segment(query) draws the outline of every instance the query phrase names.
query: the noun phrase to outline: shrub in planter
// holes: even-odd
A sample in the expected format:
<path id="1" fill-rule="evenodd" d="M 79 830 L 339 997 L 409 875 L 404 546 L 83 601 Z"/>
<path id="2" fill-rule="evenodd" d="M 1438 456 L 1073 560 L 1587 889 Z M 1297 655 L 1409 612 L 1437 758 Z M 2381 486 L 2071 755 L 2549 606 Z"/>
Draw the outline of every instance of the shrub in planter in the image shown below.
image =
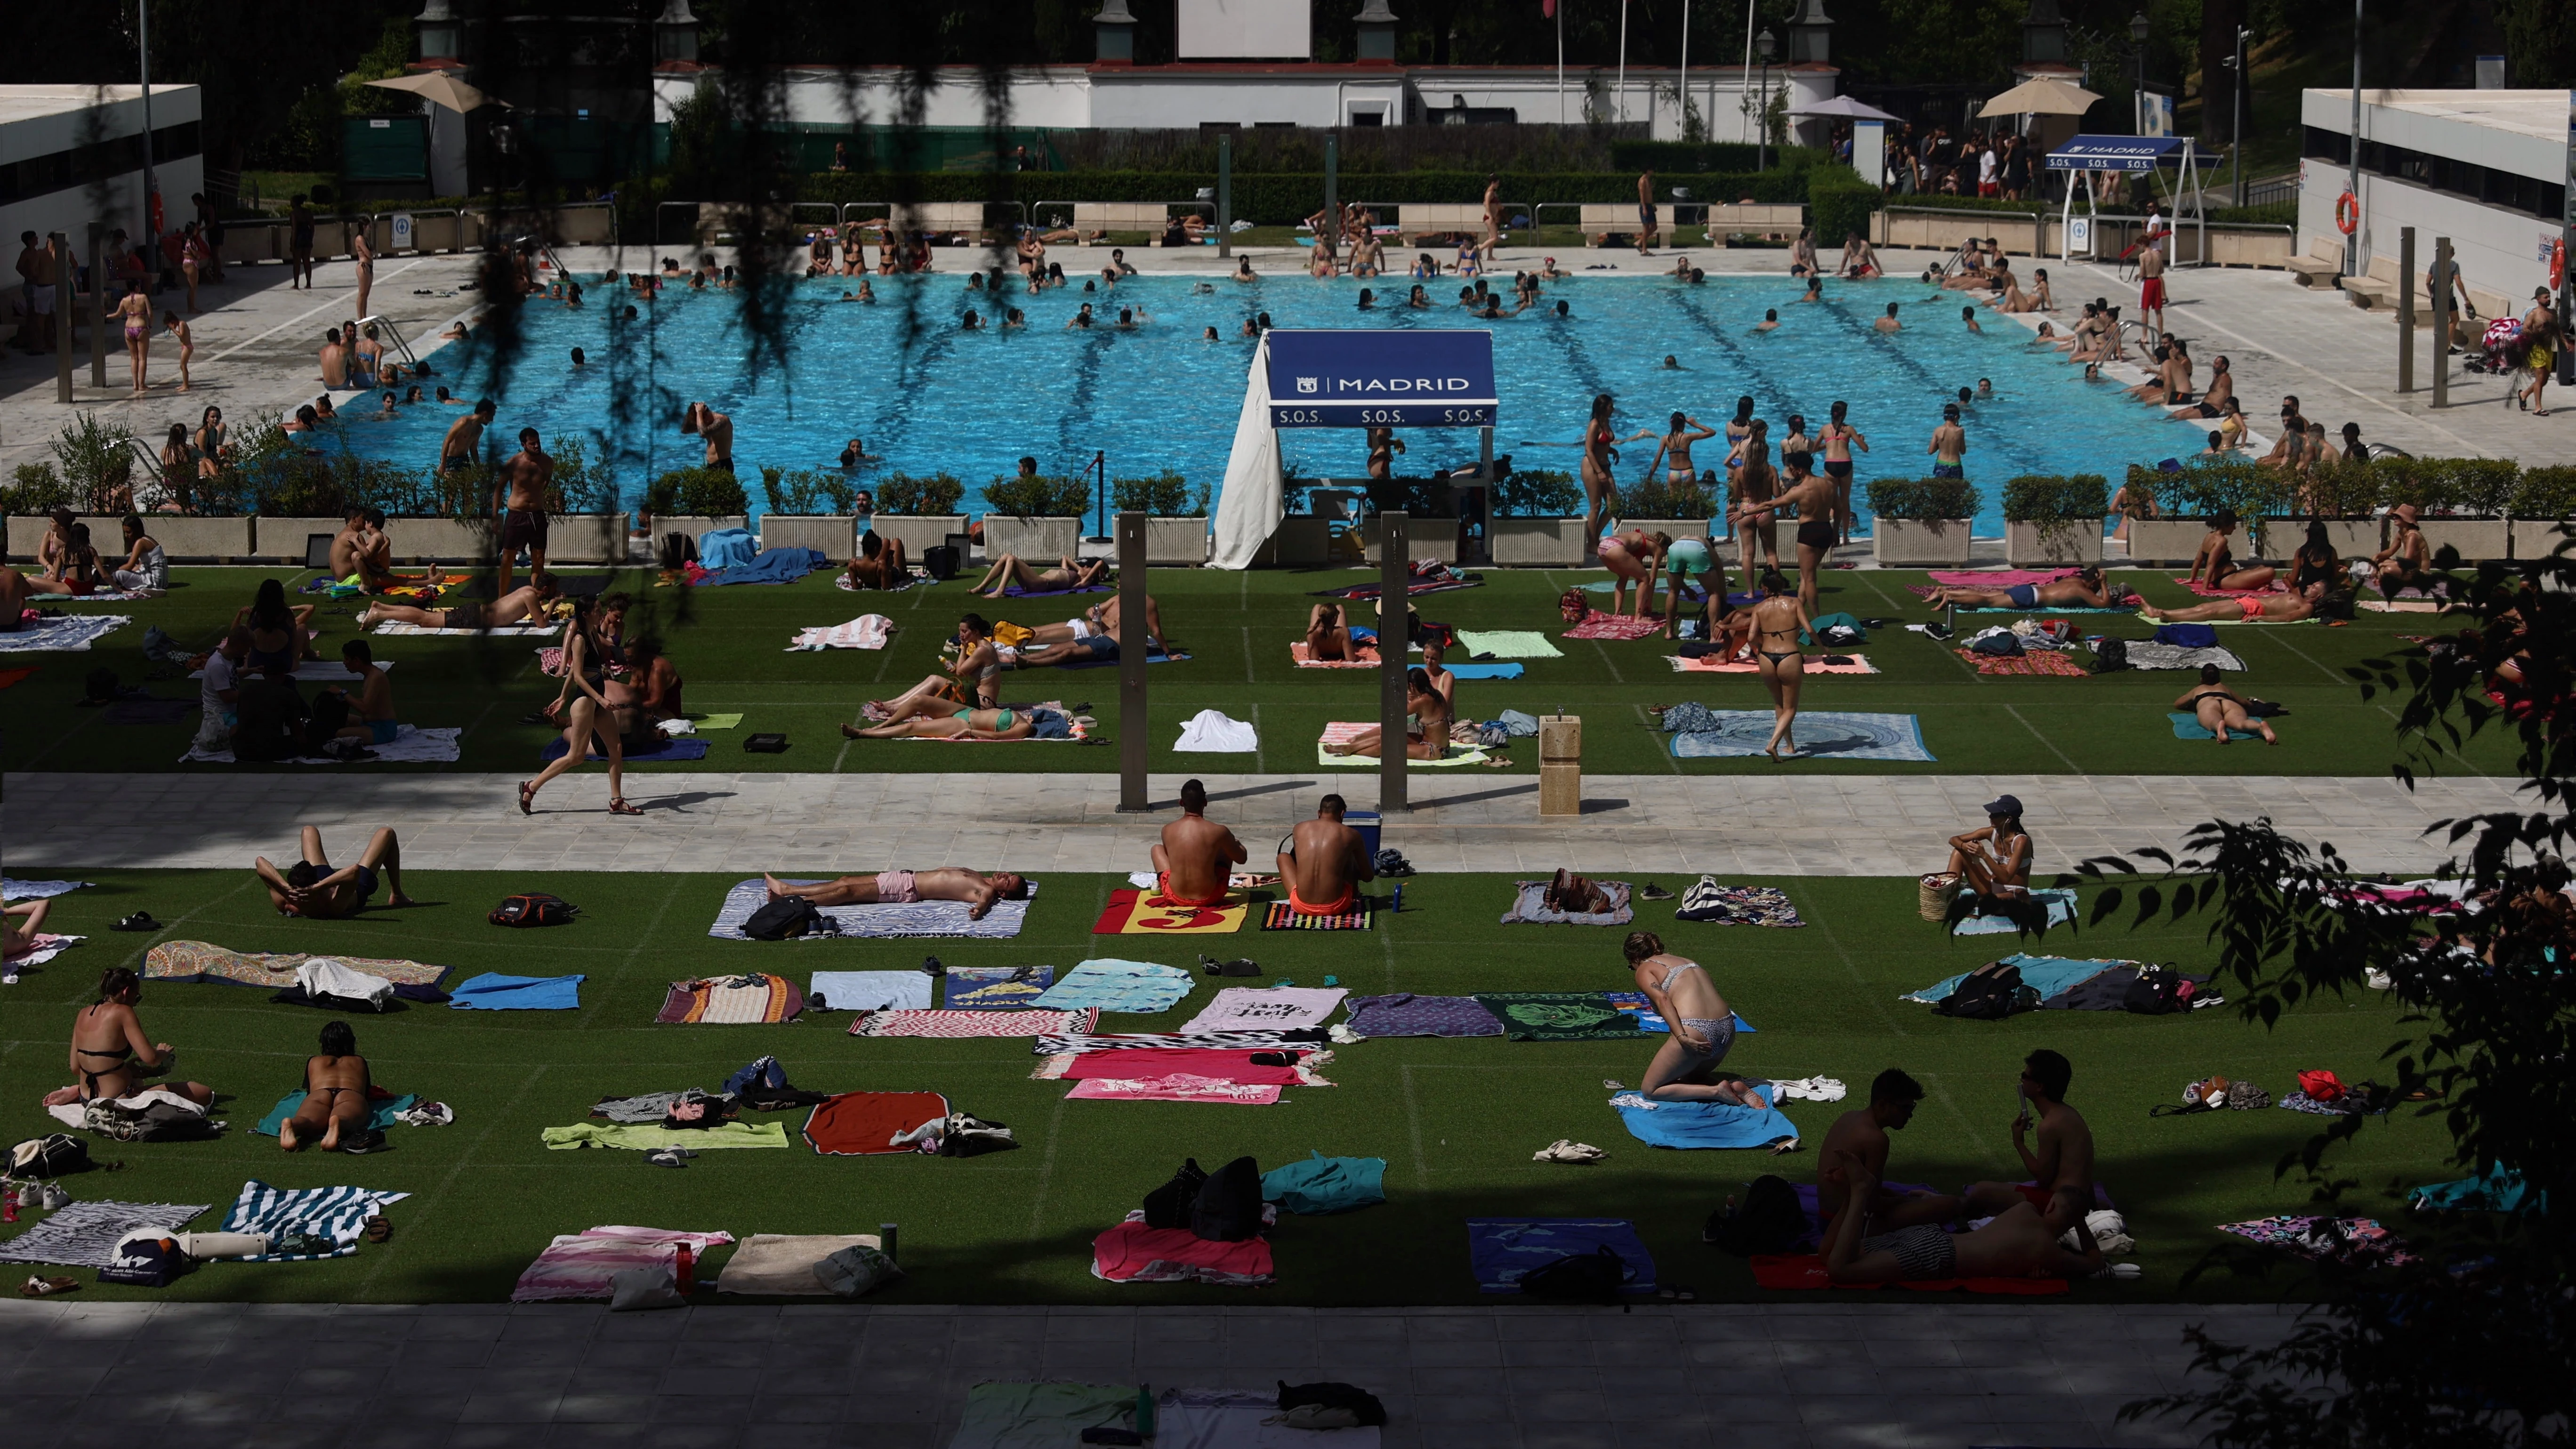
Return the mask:
<path id="1" fill-rule="evenodd" d="M 1113 479 L 1109 488 L 1113 507 L 1118 512 L 1139 511 L 1158 517 L 1206 517 L 1211 495 L 1210 486 L 1203 484 L 1192 494 L 1183 474 L 1167 469 L 1155 477 Z"/>
<path id="2" fill-rule="evenodd" d="M 2527 519 L 2562 519 L 2576 516 L 2576 466 L 2562 465 L 2525 470 L 2509 501 L 2509 512 L 2512 517 Z"/>
<path id="3" fill-rule="evenodd" d="M 2477 517 L 2502 517 L 2520 484 L 2520 468 L 2511 460 L 2456 458 L 2422 460 L 2418 463 L 2427 497 L 2420 505 L 2428 512 L 2444 512 Z M 2417 500 L 2391 498 L 2391 502 Z"/>
<path id="4" fill-rule="evenodd" d="M 761 469 L 764 494 L 770 513 L 789 516 L 812 515 L 841 516 L 850 514 L 855 506 L 857 488 L 845 474 L 812 470 L 784 470 L 766 465 Z"/>
<path id="5" fill-rule="evenodd" d="M 554 463 L 547 511 L 558 516 L 573 514 L 610 514 L 620 510 L 621 491 L 603 445 L 601 458 L 595 462 L 590 459 L 588 447 L 580 438 L 560 432 L 554 440 L 551 453 Z M 488 486 L 481 496 L 484 504 L 473 509 L 473 515 L 478 517 L 489 502 Z"/>
<path id="6" fill-rule="evenodd" d="M 94 413 L 84 413 L 48 445 L 60 468 L 61 475 L 85 512 L 95 515 L 126 512 L 135 458 L 129 447 L 134 435 L 120 424 L 102 424 Z"/>
<path id="7" fill-rule="evenodd" d="M 1660 480 L 1647 480 L 1620 492 L 1616 500 L 1616 510 L 1623 517 L 1702 520 L 1714 517 L 1719 512 L 1720 502 L 1696 483 L 1671 486 Z"/>
<path id="8" fill-rule="evenodd" d="M 72 487 L 61 478 L 49 463 L 26 463 L 15 467 L 12 484 L 0 489 L 0 513 L 29 516 L 47 515 L 55 508 L 75 506 L 76 495 Z"/>
<path id="9" fill-rule="evenodd" d="M 1080 477 L 1044 476 L 995 478 L 983 489 L 992 512 L 1022 517 L 1078 517 L 1090 511 L 1091 496 L 1087 481 Z"/>
<path id="10" fill-rule="evenodd" d="M 1501 478 L 1492 491 L 1493 514 L 1504 517 L 1558 517 L 1578 514 L 1585 499 L 1576 475 L 1559 470 L 1513 470 Z"/>
<path id="11" fill-rule="evenodd" d="M 2167 517 L 2210 517 L 2222 511 L 2231 511 L 2242 517 L 2275 516 L 2289 512 L 2292 496 L 2288 481 L 2278 470 L 2264 467 L 2248 458 L 2198 459 L 2178 472 L 2165 474 L 2167 485 L 2161 496 L 2170 501 L 2161 511 Z"/>
<path id="12" fill-rule="evenodd" d="M 667 471 L 647 487 L 644 507 L 649 514 L 720 518 L 748 514 L 748 496 L 735 474 L 719 469 L 689 468 Z"/>
<path id="13" fill-rule="evenodd" d="M 897 473 L 889 475 L 877 487 L 875 496 L 880 511 L 897 516 L 950 514 L 954 512 L 965 491 L 963 483 L 952 475 L 943 472 L 926 477 Z"/>
<path id="14" fill-rule="evenodd" d="M 1981 493 L 1973 484 L 1961 479 L 1880 479 L 1869 482 L 1865 497 L 1874 516 L 1895 520 L 1931 522 L 1974 518 L 1981 501 Z"/>
<path id="15" fill-rule="evenodd" d="M 2362 464 L 2332 457 L 2314 462 L 2305 478 L 2291 481 L 2290 509 L 2317 518 L 2361 519 L 2370 517 L 2388 496 L 2393 482 L 2381 462 Z"/>
<path id="16" fill-rule="evenodd" d="M 2062 536 L 2079 535 L 2086 526 L 2097 532 L 2108 510 L 2108 482 L 2103 475 L 2082 474 L 2065 476 L 2023 475 L 2008 479 L 2002 491 L 2001 508 L 2006 522 L 2034 525 L 2039 540 L 2052 545 Z"/>

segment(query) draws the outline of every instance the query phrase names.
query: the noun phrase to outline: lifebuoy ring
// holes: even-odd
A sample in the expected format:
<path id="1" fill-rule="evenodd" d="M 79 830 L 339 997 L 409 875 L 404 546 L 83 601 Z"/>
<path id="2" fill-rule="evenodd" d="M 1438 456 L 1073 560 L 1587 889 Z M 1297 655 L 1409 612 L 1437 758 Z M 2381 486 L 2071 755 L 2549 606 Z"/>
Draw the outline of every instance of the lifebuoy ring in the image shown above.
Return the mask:
<path id="1" fill-rule="evenodd" d="M 2566 250 L 2563 236 L 2553 241 L 2549 263 L 2548 286 L 2554 292 L 2560 290 L 2564 281 L 2566 265 Z"/>
<path id="2" fill-rule="evenodd" d="M 2360 210 L 2357 198 L 2353 192 L 2347 191 L 2339 196 L 2335 204 L 2335 224 L 2342 233 L 2348 236 L 2354 234 L 2357 230 L 2360 218 Z"/>

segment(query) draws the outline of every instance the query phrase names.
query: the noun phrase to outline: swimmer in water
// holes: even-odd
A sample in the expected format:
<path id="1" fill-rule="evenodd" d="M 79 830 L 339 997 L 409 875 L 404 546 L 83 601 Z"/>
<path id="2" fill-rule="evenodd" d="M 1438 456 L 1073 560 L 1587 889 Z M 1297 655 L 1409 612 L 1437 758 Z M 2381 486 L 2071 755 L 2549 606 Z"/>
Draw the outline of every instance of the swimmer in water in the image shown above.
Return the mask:
<path id="1" fill-rule="evenodd" d="M 1756 324 L 1753 330 L 1760 332 L 1765 332 L 1776 330 L 1780 325 L 1776 309 L 1766 309 L 1765 318 L 1761 323 Z"/>

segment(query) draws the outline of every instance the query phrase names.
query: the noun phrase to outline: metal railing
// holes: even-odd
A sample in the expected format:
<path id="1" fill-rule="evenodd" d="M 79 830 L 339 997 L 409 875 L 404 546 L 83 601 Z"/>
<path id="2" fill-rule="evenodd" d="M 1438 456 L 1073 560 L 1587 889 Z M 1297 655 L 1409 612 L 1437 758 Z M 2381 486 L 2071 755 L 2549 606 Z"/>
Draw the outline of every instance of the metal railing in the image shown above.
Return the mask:
<path id="1" fill-rule="evenodd" d="M 393 320 L 381 315 L 371 315 L 359 319 L 359 326 L 375 325 L 390 340 L 392 347 L 401 357 L 406 365 L 417 374 L 430 372 L 421 362 Z"/>

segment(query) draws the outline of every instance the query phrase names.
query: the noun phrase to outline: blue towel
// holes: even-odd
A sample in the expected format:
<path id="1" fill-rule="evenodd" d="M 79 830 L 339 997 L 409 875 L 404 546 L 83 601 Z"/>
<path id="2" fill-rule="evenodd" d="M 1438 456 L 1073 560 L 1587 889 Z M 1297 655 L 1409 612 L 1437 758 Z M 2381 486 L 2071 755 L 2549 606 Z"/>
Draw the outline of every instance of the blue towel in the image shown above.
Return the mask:
<path id="1" fill-rule="evenodd" d="M 2053 928 L 2073 921 L 2075 913 L 2075 892 L 2070 889 L 2043 889 L 2031 891 L 2029 895 L 2047 903 L 2046 925 Z M 1951 935 L 2016 934 L 2020 929 L 2012 917 L 2005 915 L 1969 916 L 1951 928 Z"/>
<path id="2" fill-rule="evenodd" d="M 1524 665 L 1518 662 L 1502 663 L 1465 663 L 1446 666 L 1451 674 L 1460 679 L 1491 679 L 1512 680 L 1521 678 L 1525 671 Z"/>
<path id="3" fill-rule="evenodd" d="M 2192 623 L 2166 623 L 2159 626 L 2154 636 L 2154 642 L 2189 648 L 2208 648 L 2217 646 L 2219 640 L 2212 625 Z"/>
<path id="4" fill-rule="evenodd" d="M 368 1130 L 381 1131 L 389 1129 L 399 1115 L 417 1105 L 420 1099 L 414 1094 L 404 1094 L 400 1096 L 371 1100 Z M 299 1089 L 286 1094 L 251 1130 L 255 1134 L 276 1137 L 283 1123 L 297 1111 L 309 1095 L 306 1091 Z"/>
<path id="5" fill-rule="evenodd" d="M 675 762 L 701 760 L 708 755 L 708 742 L 701 737 L 665 738 L 657 749 L 647 752 L 627 752 L 622 756 L 625 763 L 652 762 Z M 545 747 L 540 760 L 549 761 L 561 758 L 569 748 L 559 734 Z M 604 761 L 606 756 L 600 753 L 595 739 L 586 758 L 591 761 Z"/>
<path id="6" fill-rule="evenodd" d="M 1608 992 L 1603 993 L 1613 1006 L 1624 1012 L 1632 1012 L 1637 1016 L 1640 1030 L 1648 1032 L 1664 1032 L 1670 1030 L 1669 1023 L 1659 1014 L 1652 1010 L 1650 998 L 1643 992 Z M 1731 1013 L 1731 1021 L 1737 1035 L 1754 1034 L 1756 1029 L 1738 1014 Z"/>
<path id="7" fill-rule="evenodd" d="M 1656 1288 L 1654 1261 L 1629 1220 L 1611 1219 L 1489 1218 L 1468 1220 L 1471 1261 L 1481 1291 L 1492 1293 L 1517 1293 L 1521 1275 L 1560 1258 L 1594 1254 L 1601 1246 L 1610 1248 L 1634 1276 L 1622 1290 L 1630 1294 L 1651 1294 Z"/>
<path id="8" fill-rule="evenodd" d="M 1649 1101 L 1635 1093 L 1622 1093 L 1610 1101 L 1632 1136 L 1650 1145 L 1676 1149 L 1765 1147 L 1784 1138 L 1795 1141 L 1799 1135 L 1795 1125 L 1776 1107 L 1756 1108 L 1709 1101 Z"/>
<path id="9" fill-rule="evenodd" d="M 508 1010 L 566 1010 L 579 1008 L 578 987 L 586 978 L 579 974 L 548 978 L 512 976 L 486 972 L 454 988 L 453 1009 Z"/>
<path id="10" fill-rule="evenodd" d="M 1187 996 L 1194 982 L 1185 968 L 1110 958 L 1081 961 L 1045 991 L 1027 1003 L 1030 1007 L 1048 1010 L 1074 1010 L 1095 1007 L 1105 1011 L 1151 1014 L 1169 1010 Z"/>
<path id="11" fill-rule="evenodd" d="M 2410 1191 L 2410 1205 L 2421 1211 L 2473 1210 L 2518 1213 L 2525 1208 L 2527 1198 L 2531 1206 L 2546 1206 L 2546 1192 L 2531 1192 L 2519 1171 L 2498 1164 L 2481 1176 L 2428 1185 Z"/>
<path id="12" fill-rule="evenodd" d="M 310 1234 L 330 1241 L 331 1251 L 261 1255 L 239 1261 L 302 1261 L 355 1254 L 366 1220 L 390 1204 L 408 1197 L 409 1193 L 342 1186 L 284 1191 L 254 1179 L 246 1182 L 220 1228 L 225 1232 L 266 1234 L 273 1241 L 290 1233 Z"/>
<path id="13" fill-rule="evenodd" d="M 703 568 L 711 572 L 720 571 L 750 563 L 758 554 L 757 542 L 753 535 L 746 529 L 716 529 L 700 535 L 698 542 L 699 560 Z"/>
<path id="14" fill-rule="evenodd" d="M 802 547 L 782 547 L 765 550 L 746 562 L 730 567 L 712 570 L 697 581 L 699 587 L 741 584 L 785 584 L 795 582 L 811 572 L 829 567 L 831 561 L 821 551 Z"/>
<path id="15" fill-rule="evenodd" d="M 1300 1215 L 1320 1215 L 1348 1211 L 1386 1201 L 1383 1189 L 1384 1158 L 1326 1157 L 1318 1151 L 1310 1151 L 1310 1159 L 1278 1167 L 1262 1175 L 1262 1197 Z"/>
<path id="16" fill-rule="evenodd" d="M 2119 964 L 2111 961 L 2052 957 L 2017 954 L 2002 958 L 2002 963 L 2018 966 L 2023 982 L 2038 992 L 2042 1000 L 2047 1000 Z M 1947 1000 L 1967 974 L 1962 972 L 1899 999 L 1932 1004 Z"/>
<path id="17" fill-rule="evenodd" d="M 2175 738 L 2186 740 L 2211 740 L 2215 735 L 2192 714 L 2168 712 Z M 2260 738 L 2259 732 L 2230 726 L 2229 733 L 2231 740 L 2252 740 Z"/>

